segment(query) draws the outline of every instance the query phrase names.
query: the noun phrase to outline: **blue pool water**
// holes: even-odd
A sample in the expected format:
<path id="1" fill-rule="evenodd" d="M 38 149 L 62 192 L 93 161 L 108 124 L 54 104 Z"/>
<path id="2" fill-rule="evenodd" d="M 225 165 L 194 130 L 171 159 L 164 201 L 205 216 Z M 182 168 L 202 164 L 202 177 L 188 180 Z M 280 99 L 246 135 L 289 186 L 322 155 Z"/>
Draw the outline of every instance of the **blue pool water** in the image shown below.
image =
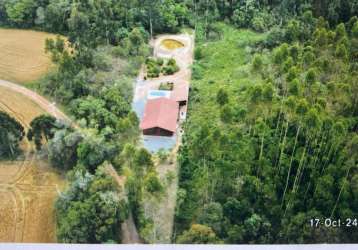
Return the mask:
<path id="1" fill-rule="evenodd" d="M 149 93 L 153 96 L 161 96 L 162 97 L 166 96 L 166 93 L 165 92 L 157 91 L 152 91 Z"/>

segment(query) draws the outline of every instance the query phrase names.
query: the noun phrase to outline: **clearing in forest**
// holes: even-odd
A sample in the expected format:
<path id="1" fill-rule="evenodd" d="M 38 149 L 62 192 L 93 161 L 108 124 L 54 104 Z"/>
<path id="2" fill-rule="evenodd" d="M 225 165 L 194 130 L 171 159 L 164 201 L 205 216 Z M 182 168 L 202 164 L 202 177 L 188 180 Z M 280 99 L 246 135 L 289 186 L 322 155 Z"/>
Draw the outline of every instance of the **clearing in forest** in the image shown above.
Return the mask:
<path id="1" fill-rule="evenodd" d="M 56 242 L 56 229 L 54 207 L 54 202 L 65 183 L 64 178 L 61 174 L 49 166 L 47 162 L 39 159 L 33 154 L 34 148 L 25 137 L 21 145 L 24 154 L 14 161 L 0 161 L 0 242 L 23 242 L 46 243 Z M 0 110 L 5 111 L 18 120 L 27 129 L 32 119 L 41 114 L 46 112 L 32 100 L 21 94 L 8 88 L 0 87 Z"/>
<path id="2" fill-rule="evenodd" d="M 161 148 L 167 149 L 169 155 L 167 160 L 161 161 L 156 160 L 155 168 L 163 185 L 164 183 L 165 189 L 161 195 L 145 193 L 144 196 L 143 206 L 145 217 L 153 221 L 153 227 L 146 232 L 146 241 L 150 243 L 171 243 L 173 231 L 178 184 L 178 165 L 176 161 L 177 151 L 181 141 L 180 126 L 176 135 L 171 137 L 155 136 L 143 136 L 143 146 L 153 152 Z M 142 118 L 148 94 L 152 90 L 157 90 L 162 83 L 170 82 L 174 84 L 179 84 L 183 82 L 190 82 L 191 78 L 191 66 L 193 62 L 194 46 L 194 35 L 185 33 L 176 35 L 161 35 L 150 42 L 154 50 L 153 56 L 156 58 L 174 58 L 180 69 L 177 73 L 167 76 L 164 75 L 157 78 L 144 80 L 144 71 L 142 70 L 137 80 L 133 103 L 133 107 L 139 117 Z"/>
<path id="3" fill-rule="evenodd" d="M 50 57 L 45 52 L 45 40 L 48 38 L 54 38 L 57 36 L 55 35 L 47 33 L 28 30 L 4 29 L 0 29 L 0 79 L 12 81 L 18 83 L 28 83 L 37 79 L 47 72 L 52 65 Z"/>

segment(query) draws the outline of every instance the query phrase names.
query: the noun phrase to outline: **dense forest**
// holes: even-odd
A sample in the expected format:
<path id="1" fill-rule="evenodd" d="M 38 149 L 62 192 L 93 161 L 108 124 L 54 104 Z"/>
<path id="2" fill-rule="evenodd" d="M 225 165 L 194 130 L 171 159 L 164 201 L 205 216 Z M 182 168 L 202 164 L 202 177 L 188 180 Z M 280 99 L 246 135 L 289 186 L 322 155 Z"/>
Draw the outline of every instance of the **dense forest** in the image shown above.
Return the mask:
<path id="1" fill-rule="evenodd" d="M 130 209 L 140 230 L 150 223 L 143 215 L 140 204 L 143 198 L 143 188 L 155 191 L 159 186 L 151 157 L 146 150 L 138 148 L 138 117 L 131 111 L 132 83 L 141 65 L 150 54 L 149 39 L 157 34 L 178 32 L 185 27 L 194 28 L 197 42 L 190 96 L 189 118 L 185 126 L 185 136 L 178 157 L 180 169 L 178 197 L 173 240 L 179 243 L 285 243 L 358 242 L 357 227 L 331 228 L 309 226 L 309 220 L 313 218 L 354 218 L 358 212 L 358 137 L 357 133 L 358 101 L 358 1 L 292 0 L 275 1 L 259 0 L 133 0 L 5 0 L 0 2 L 0 26 L 41 30 L 64 35 L 68 41 L 60 37 L 46 42 L 46 49 L 57 67 L 36 84 L 37 90 L 61 103 L 76 122 L 76 126 L 62 123 L 45 116 L 36 118 L 32 123 L 28 138 L 34 141 L 38 150 L 46 150 L 53 166 L 68 172 L 70 187 L 56 202 L 59 242 L 81 243 L 120 242 L 119 224 L 124 220 Z M 3 121 L 0 125 L 1 148 L 6 148 L 6 157 L 12 156 L 24 134 L 23 128 L 12 118 L 0 112 Z M 122 192 L 104 172 L 109 164 L 119 172 L 131 172 L 127 181 L 128 203 L 121 197 Z"/>

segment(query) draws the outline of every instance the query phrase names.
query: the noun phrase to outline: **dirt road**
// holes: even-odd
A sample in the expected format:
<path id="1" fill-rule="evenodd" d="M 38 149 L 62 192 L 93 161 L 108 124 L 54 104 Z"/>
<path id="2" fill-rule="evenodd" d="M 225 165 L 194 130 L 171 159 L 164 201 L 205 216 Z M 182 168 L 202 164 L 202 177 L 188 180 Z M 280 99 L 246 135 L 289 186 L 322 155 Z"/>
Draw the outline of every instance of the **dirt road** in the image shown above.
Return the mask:
<path id="1" fill-rule="evenodd" d="M 134 222 L 133 216 L 131 211 L 129 211 L 129 214 L 127 219 L 122 223 L 121 228 L 122 233 L 121 237 L 122 241 L 122 244 L 138 244 L 143 243 L 143 241 L 140 237 L 137 229 Z M 107 167 L 108 174 L 116 181 L 119 187 L 123 190 L 125 190 L 125 186 L 126 178 L 123 176 L 119 176 L 117 172 L 110 163 Z M 124 198 L 128 201 L 126 193 Z"/>
<path id="2" fill-rule="evenodd" d="M 68 121 L 66 122 L 71 122 L 71 120 L 61 111 L 56 107 L 54 103 L 51 103 L 43 97 L 38 94 L 37 93 L 17 84 L 9 82 L 4 80 L 0 80 L 0 87 L 4 87 L 12 90 L 13 91 L 17 92 L 27 97 L 33 101 L 37 104 L 45 111 L 51 115 L 58 119 Z"/>

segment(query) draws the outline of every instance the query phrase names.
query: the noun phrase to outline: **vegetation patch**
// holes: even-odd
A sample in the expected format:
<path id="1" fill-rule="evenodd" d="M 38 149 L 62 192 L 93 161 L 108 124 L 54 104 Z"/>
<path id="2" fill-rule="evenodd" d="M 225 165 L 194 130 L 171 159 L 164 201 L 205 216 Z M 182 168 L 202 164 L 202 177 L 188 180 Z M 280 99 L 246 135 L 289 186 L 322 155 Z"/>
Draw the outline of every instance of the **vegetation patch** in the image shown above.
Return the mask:
<path id="1" fill-rule="evenodd" d="M 165 83 L 161 83 L 159 87 L 159 90 L 170 91 L 172 91 L 174 87 L 174 83 L 172 82 L 167 82 Z"/>
<path id="2" fill-rule="evenodd" d="M 274 50 L 267 49 L 271 44 L 272 35 L 258 34 L 244 30 L 238 30 L 225 25 L 219 25 L 222 36 L 220 40 L 200 42 L 196 51 L 196 62 L 193 68 L 193 78 L 188 119 L 182 146 L 179 155 L 180 168 L 179 183 L 182 195 L 178 199 L 179 210 L 176 215 L 176 228 L 180 232 L 176 242 L 194 242 L 205 233 L 205 242 L 209 237 L 214 241 L 216 236 L 228 243 L 296 243 L 319 242 L 352 242 L 351 231 L 331 228 L 326 231 L 311 227 L 304 218 L 319 218 L 353 216 L 358 211 L 353 201 L 357 199 L 355 187 L 357 176 L 357 150 L 358 141 L 356 120 L 357 108 L 357 88 L 356 53 L 357 36 L 354 31 L 358 21 L 355 17 L 345 24 L 339 24 L 333 30 L 323 18 L 315 19 L 309 12 L 304 14 L 305 20 L 292 20 L 281 30 L 286 36 Z M 205 225 L 210 228 L 200 227 L 195 224 Z"/>
<path id="3" fill-rule="evenodd" d="M 157 58 L 157 59 L 149 57 L 150 58 L 147 58 L 145 63 L 146 65 L 146 70 L 147 74 L 146 77 L 151 78 L 156 78 L 160 76 L 161 74 L 166 75 L 172 75 L 179 71 L 180 69 L 176 62 L 176 60 L 172 58 L 168 60 L 165 60 L 161 58 Z"/>

